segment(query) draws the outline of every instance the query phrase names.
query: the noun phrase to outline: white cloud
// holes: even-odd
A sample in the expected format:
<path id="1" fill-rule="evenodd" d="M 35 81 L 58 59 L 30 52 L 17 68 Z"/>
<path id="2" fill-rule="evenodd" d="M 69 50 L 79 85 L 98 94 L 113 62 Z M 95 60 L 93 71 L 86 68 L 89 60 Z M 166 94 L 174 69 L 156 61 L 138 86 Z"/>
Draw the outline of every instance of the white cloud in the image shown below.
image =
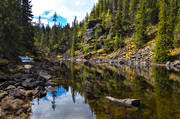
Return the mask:
<path id="1" fill-rule="evenodd" d="M 31 118 L 34 119 L 52 119 L 50 118 L 57 119 L 94 119 L 95 117 L 94 113 L 92 113 L 90 108 L 89 105 L 84 103 L 85 99 L 79 94 L 78 94 L 75 96 L 76 102 L 75 104 L 72 99 L 71 89 L 69 89 L 69 91 L 64 94 L 60 95 L 62 96 L 57 96 L 55 102 L 56 106 L 56 110 L 54 111 L 53 112 L 52 105 L 51 101 L 53 100 L 52 96 L 48 95 L 46 96 L 48 100 L 45 100 L 41 99 L 38 105 L 37 100 L 33 100 L 32 103 L 35 105 L 32 105 L 32 113 Z"/>
<path id="2" fill-rule="evenodd" d="M 97 3 L 98 0 L 32 0 L 32 5 L 33 5 L 32 9 L 34 16 L 36 16 L 43 15 L 41 14 L 45 11 L 51 11 L 48 15 L 44 15 L 44 17 L 49 17 L 53 15 L 55 11 L 57 14 L 65 18 L 66 18 L 69 23 L 72 23 L 73 20 L 76 15 L 78 20 L 79 21 L 83 20 L 86 15 L 87 11 L 89 13 L 93 7 L 94 4 Z"/>

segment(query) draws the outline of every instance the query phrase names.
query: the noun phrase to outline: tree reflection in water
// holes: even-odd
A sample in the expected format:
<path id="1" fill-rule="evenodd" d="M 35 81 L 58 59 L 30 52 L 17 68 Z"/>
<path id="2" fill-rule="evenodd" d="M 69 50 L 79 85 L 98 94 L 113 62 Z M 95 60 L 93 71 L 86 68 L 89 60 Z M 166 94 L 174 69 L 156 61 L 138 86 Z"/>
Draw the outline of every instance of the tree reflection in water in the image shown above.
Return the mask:
<path id="1" fill-rule="evenodd" d="M 73 119 L 77 118 L 88 119 L 120 119 L 118 118 L 125 119 L 180 119 L 180 76 L 175 73 L 162 68 L 142 67 L 143 68 L 133 67 L 128 67 L 124 66 L 120 67 L 116 67 L 107 65 L 75 64 L 66 64 L 62 63 L 60 67 L 52 67 L 51 71 L 51 75 L 57 76 L 58 78 L 54 80 L 60 85 L 61 89 L 57 90 L 52 92 L 52 96 L 49 97 L 52 99 L 52 107 L 54 111 L 53 115 L 52 112 L 43 112 L 42 109 L 39 109 L 39 113 L 33 112 L 34 115 L 39 115 L 42 113 L 48 113 L 53 116 L 56 115 L 54 118 L 63 119 L 69 118 Z M 140 99 L 142 103 L 140 107 L 136 107 L 132 108 L 119 103 L 109 101 L 104 97 L 109 96 L 120 99 L 131 98 Z M 63 94 L 57 95 L 59 90 L 66 90 Z"/>

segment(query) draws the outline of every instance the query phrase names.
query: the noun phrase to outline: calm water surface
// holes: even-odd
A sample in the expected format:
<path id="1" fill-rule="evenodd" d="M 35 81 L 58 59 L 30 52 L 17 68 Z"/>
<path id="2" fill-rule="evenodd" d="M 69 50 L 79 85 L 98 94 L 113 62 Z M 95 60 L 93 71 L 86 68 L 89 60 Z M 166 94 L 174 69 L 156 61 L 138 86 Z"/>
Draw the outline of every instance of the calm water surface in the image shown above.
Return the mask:
<path id="1" fill-rule="evenodd" d="M 58 85 L 55 89 L 48 92 L 47 96 L 40 99 L 35 99 L 30 103 L 33 103 L 31 117 L 33 119 L 180 119 L 180 73 L 169 71 L 163 68 L 147 67 L 129 67 L 125 66 L 117 67 L 106 65 L 77 64 L 68 63 L 66 64 L 62 63 L 60 66 L 56 66 L 49 69 L 51 74 L 58 78 L 53 79 Z M 133 98 L 141 100 L 141 107 L 128 107 L 122 104 L 110 101 L 104 97 L 109 96 L 120 99 Z"/>

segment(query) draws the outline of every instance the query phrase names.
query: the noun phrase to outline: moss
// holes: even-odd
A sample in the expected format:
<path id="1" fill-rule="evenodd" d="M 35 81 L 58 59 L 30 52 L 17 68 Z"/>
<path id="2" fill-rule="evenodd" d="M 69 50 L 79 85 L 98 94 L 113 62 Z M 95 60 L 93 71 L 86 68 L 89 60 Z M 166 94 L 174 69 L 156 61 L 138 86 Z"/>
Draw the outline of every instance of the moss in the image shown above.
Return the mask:
<path id="1" fill-rule="evenodd" d="M 170 56 L 174 56 L 175 55 L 180 54 L 180 48 L 176 48 L 170 51 Z"/>
<path id="2" fill-rule="evenodd" d="M 0 65 L 5 65 L 9 63 L 10 62 L 6 59 L 0 59 Z"/>
<path id="3" fill-rule="evenodd" d="M 62 58 L 62 56 L 60 55 L 58 55 L 57 58 Z"/>
<path id="4" fill-rule="evenodd" d="M 75 51 L 75 56 L 77 56 L 81 55 L 81 51 L 80 50 L 76 50 L 78 51 Z"/>

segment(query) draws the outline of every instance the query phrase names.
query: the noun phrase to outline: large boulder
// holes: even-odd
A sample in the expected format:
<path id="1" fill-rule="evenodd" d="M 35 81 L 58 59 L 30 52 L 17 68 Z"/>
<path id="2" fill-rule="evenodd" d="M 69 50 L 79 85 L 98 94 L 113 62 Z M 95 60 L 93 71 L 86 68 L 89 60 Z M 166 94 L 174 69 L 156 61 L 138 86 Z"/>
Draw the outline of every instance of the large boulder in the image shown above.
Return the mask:
<path id="1" fill-rule="evenodd" d="M 11 79 L 9 77 L 5 76 L 0 76 L 0 82 L 10 81 L 9 80 Z"/>
<path id="2" fill-rule="evenodd" d="M 87 23 L 87 29 L 90 29 L 96 26 L 96 24 L 101 23 L 101 21 L 96 19 L 94 20 L 89 20 Z"/>
<path id="3" fill-rule="evenodd" d="M 86 35 L 87 39 L 90 39 L 94 38 L 94 30 L 92 29 L 87 29 L 86 31 Z"/>

